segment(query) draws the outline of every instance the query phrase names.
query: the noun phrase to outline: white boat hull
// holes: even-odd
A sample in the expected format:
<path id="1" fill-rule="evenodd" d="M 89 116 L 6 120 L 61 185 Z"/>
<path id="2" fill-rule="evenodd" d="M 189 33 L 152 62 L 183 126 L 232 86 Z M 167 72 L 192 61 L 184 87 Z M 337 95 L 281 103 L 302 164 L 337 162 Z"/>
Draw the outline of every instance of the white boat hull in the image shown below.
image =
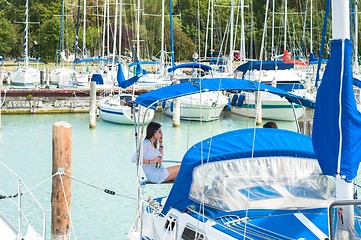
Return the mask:
<path id="1" fill-rule="evenodd" d="M 13 85 L 26 86 L 32 85 L 36 85 L 40 84 L 40 70 L 35 68 L 28 67 L 26 68 L 20 67 L 15 70 L 15 71 L 11 73 L 11 81 Z"/>
<path id="2" fill-rule="evenodd" d="M 126 103 L 122 103 L 119 96 L 112 96 L 114 97 L 109 97 L 105 99 L 99 104 L 100 116 L 102 120 L 109 122 L 121 124 L 133 124 L 139 120 L 141 122 L 149 123 L 153 119 L 155 111 L 151 109 L 147 110 L 146 108 L 142 107 L 135 107 L 135 115 L 133 107 L 126 105 Z"/>
<path id="3" fill-rule="evenodd" d="M 273 120 L 288 121 L 294 121 L 300 118 L 304 115 L 304 110 L 301 106 L 297 105 L 292 106 L 287 100 L 282 98 L 278 96 L 263 92 L 261 93 L 262 105 L 262 118 L 267 119 Z M 256 117 L 255 102 L 255 98 L 254 93 L 247 93 L 245 99 L 243 103 L 240 107 L 234 106 L 231 107 L 231 112 L 240 115 L 248 117 Z"/>
<path id="4" fill-rule="evenodd" d="M 50 84 L 52 84 L 62 86 L 73 86 L 76 77 L 76 73 L 73 69 L 67 68 L 59 68 L 52 70 L 49 74 L 49 78 Z"/>
<path id="5" fill-rule="evenodd" d="M 227 105 L 228 101 L 227 97 L 221 93 L 213 92 L 206 92 L 199 94 L 194 94 L 186 96 L 180 97 L 178 98 L 180 103 L 180 118 L 184 120 L 203 121 L 210 121 L 219 119 L 221 113 L 226 105 Z M 173 105 L 173 100 L 167 101 L 163 109 L 164 113 L 169 116 L 173 116 L 174 112 Z"/>

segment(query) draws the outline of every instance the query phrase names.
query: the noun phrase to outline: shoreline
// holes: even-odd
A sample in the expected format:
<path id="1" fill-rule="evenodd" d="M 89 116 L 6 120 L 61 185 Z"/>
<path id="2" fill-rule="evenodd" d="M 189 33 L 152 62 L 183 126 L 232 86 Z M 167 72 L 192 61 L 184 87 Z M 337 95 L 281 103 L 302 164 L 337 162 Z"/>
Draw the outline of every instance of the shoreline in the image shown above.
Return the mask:
<path id="1" fill-rule="evenodd" d="M 90 104 L 90 90 L 86 88 L 82 89 L 42 88 L 37 88 L 21 89 L 0 87 L 0 95 L 1 93 L 0 102 L 2 103 L 1 110 L 1 114 L 33 114 L 68 113 L 88 113 Z M 96 93 L 97 101 L 108 95 L 119 93 L 121 90 L 117 89 L 112 91 L 109 89 L 97 89 Z M 140 90 L 135 93 L 138 94 L 145 92 L 144 90 Z M 121 91 L 124 92 L 131 92 L 130 90 L 128 91 Z"/>

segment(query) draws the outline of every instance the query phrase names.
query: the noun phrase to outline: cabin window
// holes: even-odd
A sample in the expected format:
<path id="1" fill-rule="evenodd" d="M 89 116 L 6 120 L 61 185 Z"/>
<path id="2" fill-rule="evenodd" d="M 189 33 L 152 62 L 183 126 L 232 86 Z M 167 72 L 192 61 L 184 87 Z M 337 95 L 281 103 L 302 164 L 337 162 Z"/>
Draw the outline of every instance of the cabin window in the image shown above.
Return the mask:
<path id="1" fill-rule="evenodd" d="M 184 229 L 184 230 L 182 234 L 182 239 L 187 240 L 201 240 L 205 239 L 204 234 L 200 233 L 201 232 L 196 232 L 192 227 L 188 226 L 187 225 Z"/>

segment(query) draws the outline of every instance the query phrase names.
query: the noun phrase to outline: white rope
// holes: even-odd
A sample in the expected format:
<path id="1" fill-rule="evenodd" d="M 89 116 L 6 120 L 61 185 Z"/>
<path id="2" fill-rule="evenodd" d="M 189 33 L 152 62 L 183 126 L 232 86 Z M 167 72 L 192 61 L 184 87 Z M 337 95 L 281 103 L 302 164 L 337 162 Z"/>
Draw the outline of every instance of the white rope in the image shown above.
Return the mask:
<path id="1" fill-rule="evenodd" d="M 69 207 L 68 200 L 66 195 L 63 181 L 62 176 L 62 174 L 59 174 L 60 179 L 62 186 L 62 187 L 64 198 L 65 201 L 68 214 L 71 225 L 72 231 L 75 238 L 76 239 L 77 239 L 76 236 L 73 223 L 72 220 L 72 219 Z"/>
<path id="2" fill-rule="evenodd" d="M 55 176 L 59 174 L 59 172 L 56 172 L 56 173 L 42 181 L 36 185 L 31 188 L 27 188 L 27 189 L 24 193 L 24 194 L 28 192 L 30 192 L 36 188 L 43 184 L 50 179 L 51 179 Z"/>

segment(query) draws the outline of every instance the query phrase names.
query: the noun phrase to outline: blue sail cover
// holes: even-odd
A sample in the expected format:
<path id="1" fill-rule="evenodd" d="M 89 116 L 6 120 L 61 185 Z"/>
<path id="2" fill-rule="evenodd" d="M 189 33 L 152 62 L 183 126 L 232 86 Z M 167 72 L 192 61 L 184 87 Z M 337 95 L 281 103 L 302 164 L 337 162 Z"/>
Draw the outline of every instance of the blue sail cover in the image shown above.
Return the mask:
<path id="1" fill-rule="evenodd" d="M 192 68 L 196 69 L 199 68 L 205 71 L 209 71 L 213 69 L 208 65 L 203 64 L 194 62 L 190 62 L 192 63 L 185 63 L 177 65 L 172 68 L 169 68 L 168 71 L 169 72 L 175 71 L 176 69 L 187 68 Z"/>
<path id="2" fill-rule="evenodd" d="M 353 85 L 357 87 L 361 87 L 361 81 L 359 79 L 355 78 L 353 78 Z"/>
<path id="3" fill-rule="evenodd" d="M 361 116 L 357 109 L 352 84 L 353 80 L 351 67 L 352 45 L 351 41 L 347 39 L 343 42 L 342 40 L 333 40 L 331 43 L 331 57 L 328 63 L 320 86 L 317 92 L 313 131 L 313 146 L 321 167 L 323 174 L 334 176 L 338 174 L 347 181 L 350 181 L 356 177 L 361 157 Z"/>
<path id="4" fill-rule="evenodd" d="M 157 108 L 157 103 L 170 99 L 183 96 L 197 93 L 202 92 L 212 91 L 237 90 L 241 90 L 253 92 L 258 91 L 266 91 L 279 96 L 284 97 L 290 102 L 310 108 L 314 108 L 314 101 L 310 100 L 306 98 L 289 93 L 285 91 L 268 85 L 253 81 L 247 80 L 243 80 L 231 78 L 215 78 L 211 79 L 204 79 L 199 82 L 188 82 L 180 84 L 176 84 L 158 89 L 142 94 L 136 99 L 135 103 L 146 107 Z"/>
<path id="5" fill-rule="evenodd" d="M 243 78 L 247 71 L 254 70 L 260 70 L 262 67 L 262 70 L 285 70 L 294 68 L 294 64 L 293 63 L 289 64 L 287 64 L 282 61 L 249 61 L 237 67 L 235 71 L 239 71 L 243 72 Z"/>
<path id="6" fill-rule="evenodd" d="M 238 159 L 255 157 L 290 156 L 314 159 L 316 158 L 312 146 L 312 142 L 310 137 L 287 130 L 268 128 L 246 129 L 236 130 L 220 134 L 196 144 L 189 149 L 183 158 L 180 170 L 168 197 L 162 212 L 165 215 L 172 207 L 184 212 L 188 206 L 193 205 L 197 206 L 199 204 L 189 198 L 189 193 L 192 182 L 193 169 L 205 162 L 214 162 L 234 159 Z"/>
<path id="7" fill-rule="evenodd" d="M 138 75 L 134 76 L 131 78 L 127 80 L 125 78 L 121 63 L 118 64 L 117 78 L 118 86 L 122 88 L 126 88 L 132 85 L 139 80 L 140 77 Z"/>
<path id="8" fill-rule="evenodd" d="M 309 62 L 309 64 L 317 64 L 319 63 L 319 59 L 316 57 L 314 53 L 310 53 Z M 321 63 L 327 63 L 328 61 L 328 59 L 326 59 L 322 58 L 321 61 Z"/>
<path id="9" fill-rule="evenodd" d="M 113 60 L 111 59 L 100 57 L 90 57 L 92 58 L 87 58 L 78 60 L 73 63 L 76 65 L 80 63 L 91 62 L 113 62 Z M 120 62 L 119 61 L 115 59 L 114 62 L 116 63 Z"/>

